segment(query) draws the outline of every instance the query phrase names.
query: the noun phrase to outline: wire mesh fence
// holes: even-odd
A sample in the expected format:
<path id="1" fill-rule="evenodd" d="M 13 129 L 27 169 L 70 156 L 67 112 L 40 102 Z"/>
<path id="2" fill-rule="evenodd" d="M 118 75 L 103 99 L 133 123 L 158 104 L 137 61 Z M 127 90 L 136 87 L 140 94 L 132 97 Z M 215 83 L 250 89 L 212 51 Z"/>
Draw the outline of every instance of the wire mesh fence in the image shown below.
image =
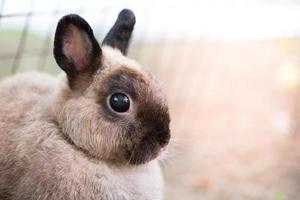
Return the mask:
<path id="1" fill-rule="evenodd" d="M 26 70 L 44 70 L 51 69 L 55 64 L 51 58 L 54 29 L 59 18 L 68 12 L 60 9 L 60 2 L 56 1 L 54 6 L 48 10 L 35 10 L 35 7 L 38 1 L 33 0 L 25 1 L 26 6 L 25 9 L 18 9 L 19 6 L 23 6 L 25 4 L 19 5 L 17 1 L 12 5 L 7 1 L 3 0 L 1 3 L 0 12 L 0 26 L 2 35 L 1 40 L 2 46 L 0 56 L 2 72 L 1 76 L 15 73 L 23 68 Z M 35 27 L 40 26 L 36 23 L 43 23 L 44 31 L 37 35 L 30 27 L 34 25 Z M 71 12 L 81 14 L 83 11 L 80 7 L 69 11 Z M 9 23 L 13 21 L 14 21 L 15 26 L 10 28 Z M 42 17 L 44 20 L 37 20 Z M 42 2 L 47 4 L 49 2 Z M 12 10 L 8 7 L 14 8 Z"/>

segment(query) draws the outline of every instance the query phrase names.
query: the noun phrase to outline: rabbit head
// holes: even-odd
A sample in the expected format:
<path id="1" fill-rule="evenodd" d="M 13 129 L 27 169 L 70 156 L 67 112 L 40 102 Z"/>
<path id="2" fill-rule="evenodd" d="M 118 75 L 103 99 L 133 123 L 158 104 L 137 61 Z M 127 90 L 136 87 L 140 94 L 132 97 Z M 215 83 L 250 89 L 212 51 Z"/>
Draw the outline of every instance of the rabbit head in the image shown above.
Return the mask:
<path id="1" fill-rule="evenodd" d="M 55 110 L 58 125 L 66 139 L 73 145 L 89 156 L 97 159 L 115 163 L 127 163 L 135 165 L 142 164 L 156 158 L 168 143 L 170 138 L 169 124 L 170 120 L 168 108 L 165 97 L 158 82 L 152 74 L 141 69 L 138 63 L 126 57 L 128 46 L 135 22 L 135 17 L 132 11 L 125 9 L 120 12 L 115 23 L 104 39 L 100 47 L 89 24 L 81 17 L 73 14 L 65 16 L 58 23 L 55 35 L 54 46 L 54 56 L 61 69 L 65 71 L 67 79 L 65 86 L 61 86 L 61 91 L 59 95 L 60 102 L 55 106 Z"/>

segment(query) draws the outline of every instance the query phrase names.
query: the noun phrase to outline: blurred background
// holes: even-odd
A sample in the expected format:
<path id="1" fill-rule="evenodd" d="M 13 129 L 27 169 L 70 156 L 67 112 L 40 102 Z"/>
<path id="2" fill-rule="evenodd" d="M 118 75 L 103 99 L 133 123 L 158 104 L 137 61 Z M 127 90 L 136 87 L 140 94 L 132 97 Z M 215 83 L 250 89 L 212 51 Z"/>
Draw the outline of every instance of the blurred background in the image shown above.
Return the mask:
<path id="1" fill-rule="evenodd" d="M 136 13 L 137 21 L 129 56 L 137 60 L 147 69 L 157 75 L 162 82 L 169 101 L 172 119 L 172 139 L 168 152 L 164 157 L 163 168 L 166 181 L 165 196 L 167 200 L 194 200 L 198 199 L 215 200 L 291 200 L 300 199 L 300 29 L 300 2 L 296 0 L 156 0 L 149 1 L 129 0 L 112 0 L 108 1 L 90 0 L 53 0 L 49 1 L 37 0 L 0 0 L 0 78 L 27 71 L 36 70 L 52 74 L 56 74 L 60 72 L 52 56 L 52 45 L 56 23 L 64 14 L 77 13 L 84 17 L 92 26 L 100 42 L 114 22 L 119 11 L 124 8 L 130 8 Z"/>

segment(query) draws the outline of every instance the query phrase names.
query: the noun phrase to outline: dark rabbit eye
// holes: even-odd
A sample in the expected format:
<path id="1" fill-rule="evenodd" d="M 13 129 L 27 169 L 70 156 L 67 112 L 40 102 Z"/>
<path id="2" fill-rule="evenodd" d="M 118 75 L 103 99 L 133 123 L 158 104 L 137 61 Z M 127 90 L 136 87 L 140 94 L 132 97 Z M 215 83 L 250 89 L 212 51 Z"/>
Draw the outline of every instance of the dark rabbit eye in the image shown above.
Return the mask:
<path id="1" fill-rule="evenodd" d="M 128 110 L 130 106 L 130 102 L 129 97 L 122 93 L 115 93 L 112 95 L 111 96 L 109 100 L 110 105 L 113 110 L 117 112 L 124 112 L 128 111 Z"/>

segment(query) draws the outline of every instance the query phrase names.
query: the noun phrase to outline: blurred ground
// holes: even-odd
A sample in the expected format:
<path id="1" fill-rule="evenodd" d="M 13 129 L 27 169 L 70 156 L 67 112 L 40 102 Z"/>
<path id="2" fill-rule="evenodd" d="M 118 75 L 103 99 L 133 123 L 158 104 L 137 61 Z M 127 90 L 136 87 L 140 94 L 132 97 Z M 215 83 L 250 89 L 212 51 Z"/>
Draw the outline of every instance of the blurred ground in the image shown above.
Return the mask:
<path id="1" fill-rule="evenodd" d="M 172 120 L 172 141 L 163 165 L 166 182 L 166 200 L 194 200 L 198 199 L 215 200 L 261 200 L 294 200 L 300 198 L 300 149 L 298 131 L 300 127 L 297 122 L 300 117 L 300 95 L 299 91 L 300 75 L 300 38 L 263 41 L 182 41 L 172 42 L 167 40 L 149 44 L 134 43 L 130 51 L 130 55 L 156 74 L 162 81 L 169 100 Z M 34 43 L 46 41 L 31 35 L 26 43 L 26 50 L 21 59 L 17 72 L 32 70 L 40 70 L 56 74 L 58 70 L 51 55 L 51 48 L 45 50 L 48 56 L 46 60 L 40 61 L 39 47 Z M 0 54 L 0 77 L 10 75 L 13 58 L 10 54 L 14 55 L 18 47 L 14 42 L 18 34 L 13 32 L 1 33 L 7 35 L 0 38 L 1 43 Z M 39 64 L 44 62 L 43 67 Z"/>
<path id="2" fill-rule="evenodd" d="M 222 199 L 267 200 L 300 199 L 300 151 L 295 130 L 296 121 L 300 118 L 296 118 L 298 81 L 295 75 L 300 65 L 300 40 L 296 39 L 250 42 L 193 42 L 184 45 L 180 44 L 165 45 L 165 55 L 153 55 L 153 57 L 164 58 L 164 63 L 156 63 L 157 71 L 164 83 L 169 98 L 172 118 L 173 142 L 170 146 L 170 153 L 164 166 L 164 170 L 167 184 L 166 191 L 166 200 L 187 199 L 192 200 L 196 199 L 217 200 Z"/>

